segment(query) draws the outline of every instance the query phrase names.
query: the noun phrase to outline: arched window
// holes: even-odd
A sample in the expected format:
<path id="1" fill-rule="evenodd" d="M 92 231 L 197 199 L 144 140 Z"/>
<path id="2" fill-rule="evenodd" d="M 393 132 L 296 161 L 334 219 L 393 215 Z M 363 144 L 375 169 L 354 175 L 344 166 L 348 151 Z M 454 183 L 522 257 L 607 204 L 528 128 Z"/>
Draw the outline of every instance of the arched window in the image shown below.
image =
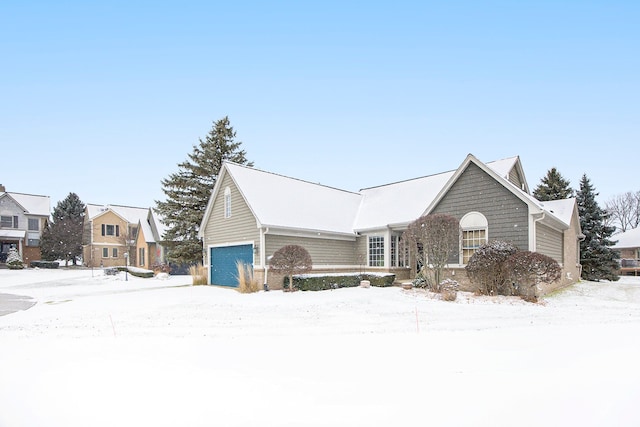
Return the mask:
<path id="1" fill-rule="evenodd" d="M 460 222 L 462 233 L 462 263 L 467 264 L 469 260 L 478 248 L 487 242 L 488 236 L 488 222 L 485 216 L 478 212 L 470 212 L 463 216 Z"/>
<path id="2" fill-rule="evenodd" d="M 225 218 L 230 218 L 231 216 L 231 191 L 229 187 L 225 187 L 224 198 L 224 214 Z"/>

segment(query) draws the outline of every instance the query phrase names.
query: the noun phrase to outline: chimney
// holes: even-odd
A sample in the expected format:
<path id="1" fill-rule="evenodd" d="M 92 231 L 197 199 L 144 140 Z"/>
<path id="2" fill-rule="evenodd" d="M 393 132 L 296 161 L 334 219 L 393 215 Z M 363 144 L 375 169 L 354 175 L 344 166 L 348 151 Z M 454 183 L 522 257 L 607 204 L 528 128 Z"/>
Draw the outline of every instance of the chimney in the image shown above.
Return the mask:
<path id="1" fill-rule="evenodd" d="M 0 184 L 0 192 L 6 192 L 6 189 L 4 185 Z"/>

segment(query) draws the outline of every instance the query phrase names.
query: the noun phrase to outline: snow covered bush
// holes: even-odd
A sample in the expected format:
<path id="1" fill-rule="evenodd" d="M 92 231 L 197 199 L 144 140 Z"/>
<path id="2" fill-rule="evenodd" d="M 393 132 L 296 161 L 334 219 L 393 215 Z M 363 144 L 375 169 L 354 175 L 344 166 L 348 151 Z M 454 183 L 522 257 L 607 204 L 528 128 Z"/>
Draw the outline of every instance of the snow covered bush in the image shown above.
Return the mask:
<path id="1" fill-rule="evenodd" d="M 505 263 L 505 269 L 509 272 L 510 281 L 515 284 L 515 293 L 524 299 L 533 302 L 537 301 L 537 285 L 541 283 L 551 283 L 557 280 L 561 277 L 561 269 L 558 263 L 550 257 L 536 252 L 525 251 L 521 251 L 510 256 Z"/>
<path id="2" fill-rule="evenodd" d="M 456 281 L 448 278 L 439 283 L 439 287 L 441 291 L 441 296 L 442 300 L 447 301 L 455 301 L 457 298 L 457 292 L 459 288 L 459 283 Z"/>
<path id="3" fill-rule="evenodd" d="M 24 264 L 22 260 L 22 258 L 18 251 L 14 248 L 11 248 L 8 253 L 6 263 L 8 268 L 11 269 L 22 269 L 24 268 Z"/>
<path id="4" fill-rule="evenodd" d="M 510 243 L 502 241 L 493 241 L 478 248 L 469 261 L 465 269 L 471 282 L 477 286 L 478 293 L 484 295 L 513 295 L 513 288 L 509 273 L 505 266 L 505 261 L 512 255 L 517 252 L 517 247 Z"/>
<path id="5" fill-rule="evenodd" d="M 387 287 L 392 286 L 395 281 L 395 274 L 352 274 L 348 273 L 344 274 L 318 274 L 308 275 L 297 275 L 293 276 L 293 288 L 305 291 L 316 291 L 329 290 L 350 287 L 356 287 L 360 285 L 361 281 L 368 281 L 372 287 Z M 283 285 L 288 286 L 287 279 L 285 276 Z"/>

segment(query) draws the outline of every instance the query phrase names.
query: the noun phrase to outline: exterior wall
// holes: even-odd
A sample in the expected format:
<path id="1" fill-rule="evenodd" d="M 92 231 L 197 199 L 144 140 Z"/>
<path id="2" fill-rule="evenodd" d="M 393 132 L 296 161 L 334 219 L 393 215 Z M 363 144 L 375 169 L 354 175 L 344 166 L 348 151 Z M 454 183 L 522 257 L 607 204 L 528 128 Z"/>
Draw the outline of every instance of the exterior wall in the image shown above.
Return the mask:
<path id="1" fill-rule="evenodd" d="M 266 252 L 268 258 L 280 248 L 287 245 L 298 245 L 303 247 L 310 253 L 314 266 L 353 266 L 358 265 L 356 254 L 356 248 L 355 241 L 349 241 L 287 236 L 265 234 Z"/>
<path id="2" fill-rule="evenodd" d="M 520 175 L 515 167 L 512 169 L 509 174 L 509 181 L 515 185 L 520 189 L 522 189 L 523 181 Z"/>
<path id="3" fill-rule="evenodd" d="M 135 266 L 142 268 L 149 269 L 150 265 L 150 247 L 151 245 L 146 242 L 146 238 L 143 231 L 140 227 L 136 237 L 135 243 L 135 247 L 136 259 Z M 145 253 L 144 260 L 140 260 L 139 255 L 140 249 L 144 249 Z"/>
<path id="4" fill-rule="evenodd" d="M 470 163 L 466 169 L 435 208 L 432 213 L 448 214 L 460 219 L 466 214 L 474 211 L 482 213 L 488 221 L 488 241 L 497 240 L 502 240 L 510 242 L 522 250 L 527 250 L 529 246 L 528 227 L 529 214 L 527 205 L 502 185 L 474 164 Z M 459 264 L 462 257 L 450 260 L 451 264 Z"/>
<path id="5" fill-rule="evenodd" d="M 621 249 L 618 251 L 621 259 L 637 259 L 638 249 L 634 248 L 624 248 L 626 249 Z"/>
<path id="6" fill-rule="evenodd" d="M 563 252 L 564 240 L 563 233 L 545 225 L 537 223 L 536 226 L 536 252 L 543 254 L 552 258 L 562 265 L 564 262 Z"/>
<path id="7" fill-rule="evenodd" d="M 111 211 L 108 211 L 103 214 L 96 217 L 91 221 L 88 221 L 88 226 L 89 238 L 89 244 L 85 245 L 83 252 L 84 262 L 89 266 L 103 266 L 105 267 L 125 265 L 126 261 L 124 255 L 127 250 L 126 239 L 126 235 L 128 232 L 128 223 Z M 102 236 L 102 224 L 109 225 L 118 225 L 120 229 L 120 236 Z M 103 247 L 108 249 L 108 257 L 103 257 Z M 113 257 L 113 248 L 117 248 L 118 252 L 117 257 Z M 94 239 L 91 243 L 91 235 Z"/>
<path id="8" fill-rule="evenodd" d="M 9 196 L 5 196 L 0 201 L 0 216 L 18 217 L 18 228 L 11 227 L 6 230 L 25 231 L 25 239 L 4 239 L 3 243 L 14 245 L 21 253 L 25 265 L 29 265 L 29 262 L 41 259 L 41 253 L 39 245 L 42 233 L 47 220 L 41 216 L 36 216 L 25 213 L 23 209 Z M 29 219 L 36 219 L 38 222 L 38 230 L 28 230 Z"/>
<path id="9" fill-rule="evenodd" d="M 203 238 L 203 245 L 205 252 L 204 261 L 204 265 L 209 266 L 209 247 L 212 246 L 231 244 L 239 242 L 253 242 L 254 247 L 258 246 L 260 239 L 260 234 L 255 218 L 228 173 L 223 179 L 220 189 L 213 202 L 212 211 L 208 222 L 205 226 Z M 231 191 L 231 216 L 225 219 L 224 212 L 224 191 L 228 186 Z M 254 252 L 254 266 L 259 261 Z"/>

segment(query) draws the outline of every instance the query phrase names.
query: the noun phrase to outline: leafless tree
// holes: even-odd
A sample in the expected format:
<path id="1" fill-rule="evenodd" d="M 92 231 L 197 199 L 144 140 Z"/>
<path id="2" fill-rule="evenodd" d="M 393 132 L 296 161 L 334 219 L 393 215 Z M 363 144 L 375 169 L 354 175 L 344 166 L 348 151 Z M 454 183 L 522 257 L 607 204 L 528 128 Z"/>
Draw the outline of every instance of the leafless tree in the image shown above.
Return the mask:
<path id="1" fill-rule="evenodd" d="M 312 260 L 310 255 L 304 247 L 297 245 L 286 245 L 276 251 L 269 262 L 269 267 L 272 271 L 287 275 L 289 279 L 289 290 L 293 292 L 293 275 L 305 273 L 312 270 Z"/>
<path id="2" fill-rule="evenodd" d="M 459 234 L 459 220 L 452 216 L 443 214 L 430 214 L 419 218 L 410 224 L 404 234 L 402 240 L 409 243 L 412 247 L 419 265 L 422 265 L 422 271 L 431 290 L 439 292 L 439 285 L 442 280 L 442 272 L 446 266 L 453 251 L 458 248 Z"/>
<path id="3" fill-rule="evenodd" d="M 628 192 L 615 196 L 605 203 L 605 209 L 608 215 L 607 218 L 607 225 L 615 226 L 619 231 L 624 232 L 631 229 L 637 228 L 640 224 L 640 191 Z"/>

